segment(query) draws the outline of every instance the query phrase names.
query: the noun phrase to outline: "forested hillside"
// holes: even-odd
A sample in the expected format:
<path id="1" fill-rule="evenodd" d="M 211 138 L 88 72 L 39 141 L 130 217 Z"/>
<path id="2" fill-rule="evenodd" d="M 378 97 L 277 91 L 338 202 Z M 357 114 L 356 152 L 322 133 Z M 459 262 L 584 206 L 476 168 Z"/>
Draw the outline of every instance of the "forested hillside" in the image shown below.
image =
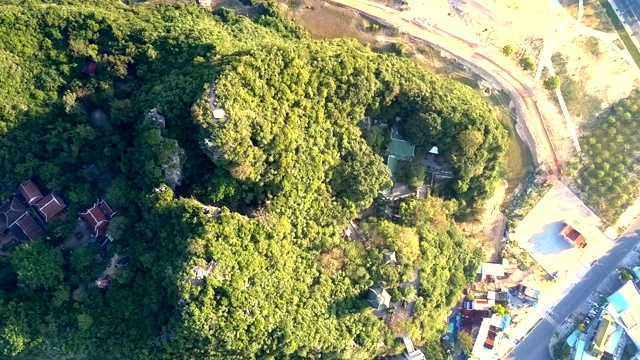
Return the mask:
<path id="1" fill-rule="evenodd" d="M 227 9 L 213 11 L 185 5 L 126 6 L 117 1 L 14 1 L 0 5 L 0 203 L 10 197 L 20 183 L 32 178 L 40 187 L 55 191 L 68 203 L 68 217 L 48 222 L 44 239 L 23 243 L 0 257 L 0 353 L 24 359 L 237 359 L 330 358 L 367 359 L 403 350 L 396 337 L 406 331 L 416 343 L 425 345 L 428 359 L 444 359 L 437 332 L 448 309 L 474 275 L 482 254 L 462 235 L 453 218 L 466 217 L 494 192 L 505 135 L 487 104 L 468 87 L 428 74 L 406 59 L 388 54 L 377 54 L 353 40 L 313 41 L 269 2 L 255 6 L 252 20 Z M 381 157 L 369 147 L 356 123 L 366 115 L 393 121 L 401 116 L 400 130 L 422 150 L 438 144 L 454 170 L 454 181 L 443 183 L 425 200 L 404 199 L 393 222 L 371 217 L 362 222 L 358 240 L 345 239 L 342 235 L 348 221 L 370 206 L 379 192 L 391 185 L 390 174 Z M 77 213 L 98 198 L 105 197 L 118 212 L 117 228 L 109 228 L 115 240 L 103 248 L 97 243 L 61 247 L 76 227 Z M 365 301 L 368 287 L 382 284 L 395 300 L 415 300 L 412 317 L 387 323 L 380 320 Z M 94 283 L 114 254 L 130 256 L 128 265 L 117 270 L 109 286 L 101 290 Z M 383 253 L 395 250 L 398 264 L 384 264 Z M 418 274 L 417 292 L 403 284 Z"/>

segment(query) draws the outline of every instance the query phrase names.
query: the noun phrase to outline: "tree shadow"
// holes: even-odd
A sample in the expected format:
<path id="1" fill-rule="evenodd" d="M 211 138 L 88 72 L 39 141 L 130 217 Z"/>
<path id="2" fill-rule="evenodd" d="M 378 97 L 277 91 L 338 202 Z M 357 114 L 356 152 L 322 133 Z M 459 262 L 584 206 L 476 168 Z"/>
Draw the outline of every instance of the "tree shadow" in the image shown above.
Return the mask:
<path id="1" fill-rule="evenodd" d="M 365 311 L 372 310 L 372 308 L 369 303 L 363 296 L 359 297 L 346 297 L 342 299 L 337 299 L 331 302 L 328 306 L 329 312 L 335 314 L 338 318 L 342 318 L 359 313 L 361 313 Z"/>

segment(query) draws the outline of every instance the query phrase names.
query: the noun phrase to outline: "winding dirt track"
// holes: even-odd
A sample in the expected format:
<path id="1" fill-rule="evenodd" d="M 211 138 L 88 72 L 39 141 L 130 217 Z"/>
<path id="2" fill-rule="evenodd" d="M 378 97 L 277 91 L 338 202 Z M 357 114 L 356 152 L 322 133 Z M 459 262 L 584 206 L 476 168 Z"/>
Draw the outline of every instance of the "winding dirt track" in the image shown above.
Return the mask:
<path id="1" fill-rule="evenodd" d="M 431 24 L 427 28 L 408 16 L 379 4 L 365 0 L 327 0 L 328 3 L 353 10 L 360 14 L 395 28 L 408 35 L 415 40 L 426 42 L 437 50 L 445 51 L 453 56 L 459 62 L 484 78 L 499 86 L 508 93 L 512 100 L 516 110 L 518 121 L 516 128 L 521 136 L 528 144 L 537 165 L 546 164 L 553 175 L 557 176 L 560 165 L 542 114 L 539 109 L 534 91 L 519 78 L 518 70 L 512 60 L 507 59 L 499 52 L 492 52 L 478 47 L 478 45 Z M 499 64 L 501 59 L 506 64 Z"/>

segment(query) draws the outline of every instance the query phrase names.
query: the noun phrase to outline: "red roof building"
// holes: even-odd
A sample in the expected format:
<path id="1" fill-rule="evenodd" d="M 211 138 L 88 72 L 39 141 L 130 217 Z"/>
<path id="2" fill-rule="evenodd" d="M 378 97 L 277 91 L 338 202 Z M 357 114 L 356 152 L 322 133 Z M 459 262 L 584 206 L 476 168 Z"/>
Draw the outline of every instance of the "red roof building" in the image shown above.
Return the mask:
<path id="1" fill-rule="evenodd" d="M 84 67 L 83 68 L 82 72 L 88 75 L 95 75 L 96 72 L 98 67 L 96 63 L 94 61 L 88 60 L 87 61 Z"/>
<path id="2" fill-rule="evenodd" d="M 576 247 L 583 248 L 587 246 L 586 239 L 584 236 L 571 225 L 565 222 L 565 225 L 560 234 L 564 237 Z"/>
<path id="3" fill-rule="evenodd" d="M 34 240 L 41 237 L 45 235 L 44 234 L 43 230 L 30 214 L 26 213 L 21 219 L 17 221 L 15 225 L 12 229 L 12 231 L 17 238 L 21 240 Z"/>
<path id="4" fill-rule="evenodd" d="M 101 200 L 100 202 L 99 200 L 98 206 L 102 211 L 105 216 L 110 220 L 115 214 L 116 213 L 105 200 Z"/>
<path id="5" fill-rule="evenodd" d="M 108 227 L 109 221 L 115 213 L 105 199 L 100 201 L 98 201 L 85 211 L 80 213 L 80 216 L 87 224 L 96 237 L 106 235 Z"/>
<path id="6" fill-rule="evenodd" d="M 25 200 L 29 205 L 33 205 L 43 198 L 42 194 L 35 184 L 30 180 L 19 185 L 19 190 L 21 194 Z"/>
<path id="7" fill-rule="evenodd" d="M 67 207 L 63 200 L 52 192 L 50 193 L 35 204 L 35 206 L 42 215 L 47 223 L 48 222 L 61 212 L 61 211 Z"/>
<path id="8" fill-rule="evenodd" d="M 95 283 L 98 288 L 103 289 L 107 287 L 111 282 L 111 278 L 109 276 L 105 276 L 97 280 L 96 281 Z"/>
<path id="9" fill-rule="evenodd" d="M 41 237 L 45 234 L 40 226 L 26 210 L 23 204 L 15 197 L 0 207 L 0 235 L 3 239 L 2 242 L 9 242 L 12 238 L 16 238 L 19 240 L 33 240 Z"/>

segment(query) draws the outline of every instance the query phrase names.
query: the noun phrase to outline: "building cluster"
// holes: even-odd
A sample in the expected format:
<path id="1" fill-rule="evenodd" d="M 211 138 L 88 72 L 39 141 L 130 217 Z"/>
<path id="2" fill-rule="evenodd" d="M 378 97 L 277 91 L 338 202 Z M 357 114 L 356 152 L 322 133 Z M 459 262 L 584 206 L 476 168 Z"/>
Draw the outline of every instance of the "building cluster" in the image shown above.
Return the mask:
<path id="1" fill-rule="evenodd" d="M 513 295 L 510 294 L 507 289 L 501 289 L 498 291 L 490 291 L 486 293 L 485 298 L 476 298 L 472 300 L 464 300 L 455 319 L 455 324 L 450 322 L 449 327 L 452 331 L 456 330 L 467 332 L 474 340 L 474 344 L 472 354 L 468 354 L 473 359 L 493 359 L 497 354 L 496 349 L 503 336 L 503 335 L 511 323 L 511 316 L 494 313 L 495 305 L 502 305 L 506 310 L 511 307 Z"/>
<path id="2" fill-rule="evenodd" d="M 49 192 L 45 197 L 33 182 L 30 180 L 19 185 L 18 189 L 19 193 L 5 201 L 0 208 L 0 243 L 4 247 L 17 241 L 35 240 L 44 236 L 44 232 L 43 228 L 46 223 L 58 216 L 67 216 L 64 212 L 66 205 L 64 201 L 54 192 Z"/>
<path id="3" fill-rule="evenodd" d="M 494 290 L 468 296 L 461 302 L 458 313 L 449 324 L 450 333 L 466 332 L 475 340 L 471 354 L 467 354 L 470 359 L 485 360 L 494 359 L 499 356 L 497 349 L 500 342 L 503 338 L 504 334 L 512 323 L 512 314 L 523 307 L 535 307 L 540 299 L 540 292 L 534 289 L 521 284 L 514 285 L 509 279 L 517 270 L 517 266 L 506 261 L 499 263 L 483 263 L 478 270 L 478 283 L 491 286 Z"/>
<path id="4" fill-rule="evenodd" d="M 600 307 L 594 307 L 591 314 L 594 318 L 584 331 L 577 330 L 567 338 L 567 342 L 573 349 L 573 360 L 594 360 L 598 359 L 613 360 L 621 360 L 627 343 L 631 342 L 640 349 L 640 293 L 631 279 L 621 286 L 618 290 L 608 297 L 606 303 Z"/>
<path id="5" fill-rule="evenodd" d="M 438 179 L 447 179 L 453 177 L 450 165 L 441 163 L 441 151 L 437 145 L 432 145 L 424 158 L 416 159 L 416 146 L 405 139 L 400 132 L 398 125 L 403 120 L 399 117 L 396 117 L 392 127 L 386 120 L 371 119 L 370 117 L 365 117 L 357 123 L 362 131 L 369 131 L 374 127 L 385 129 L 389 133 L 390 141 L 385 153 L 386 164 L 390 171 L 393 182 L 393 187 L 389 189 L 385 189 L 381 194 L 387 199 L 394 200 L 411 195 L 415 195 L 419 198 L 425 196 L 427 187 L 432 187 Z M 406 184 L 402 184 L 398 180 L 403 164 L 416 161 L 419 160 L 421 165 L 425 167 L 426 175 L 425 184 L 415 191 L 408 188 Z"/>
<path id="6" fill-rule="evenodd" d="M 4 248 L 22 241 L 33 240 L 44 237 L 46 224 L 58 217 L 64 219 L 68 215 L 66 210 L 67 206 L 63 199 L 53 191 L 44 196 L 40 189 L 31 179 L 18 185 L 18 192 L 5 201 L 0 207 L 0 246 Z M 81 220 L 85 222 L 94 237 L 101 239 L 112 240 L 107 233 L 108 225 L 115 213 L 109 204 L 104 200 L 100 200 L 79 214 Z"/>

